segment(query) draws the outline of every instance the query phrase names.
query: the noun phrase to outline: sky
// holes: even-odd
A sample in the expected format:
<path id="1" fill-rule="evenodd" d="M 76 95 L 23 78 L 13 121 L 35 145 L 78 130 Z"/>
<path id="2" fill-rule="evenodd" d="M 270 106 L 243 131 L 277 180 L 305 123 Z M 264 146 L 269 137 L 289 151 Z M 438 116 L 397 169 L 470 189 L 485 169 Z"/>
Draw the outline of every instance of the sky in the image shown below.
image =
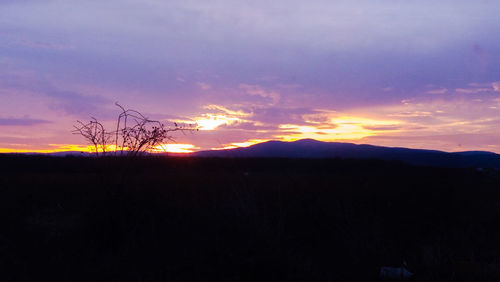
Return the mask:
<path id="1" fill-rule="evenodd" d="M 120 111 L 115 102 L 170 125 L 174 122 L 198 124 L 200 131 L 186 134 L 176 132 L 168 146 L 170 151 L 189 151 L 239 147 L 269 140 L 291 141 L 306 138 L 319 140 L 451 151 L 484 150 L 500 153 L 500 16 L 500 2 L 484 0 L 399 1 L 393 0 L 275 0 L 271 1 L 197 0 L 60 0 L 0 0 L 0 152 L 51 152 L 86 148 L 85 138 L 71 133 L 77 120 L 88 121 L 92 116 L 112 128 Z"/>

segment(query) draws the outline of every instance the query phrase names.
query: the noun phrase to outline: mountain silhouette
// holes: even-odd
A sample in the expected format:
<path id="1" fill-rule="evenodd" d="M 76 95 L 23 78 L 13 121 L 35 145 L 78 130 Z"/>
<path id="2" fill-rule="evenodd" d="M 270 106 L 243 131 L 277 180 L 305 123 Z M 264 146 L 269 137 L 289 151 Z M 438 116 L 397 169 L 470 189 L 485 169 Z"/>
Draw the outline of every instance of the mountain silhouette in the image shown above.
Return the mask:
<path id="1" fill-rule="evenodd" d="M 191 154 L 198 157 L 249 158 L 339 158 L 362 159 L 376 159 L 392 161 L 401 161 L 409 164 L 425 166 L 456 167 L 470 167 L 493 168 L 500 169 L 500 155 L 491 152 L 477 151 L 456 152 L 452 153 L 434 150 L 415 149 L 392 147 L 375 146 L 373 145 L 332 142 L 324 142 L 311 139 L 305 139 L 292 142 L 272 141 L 261 143 L 247 147 L 224 150 L 202 151 Z"/>

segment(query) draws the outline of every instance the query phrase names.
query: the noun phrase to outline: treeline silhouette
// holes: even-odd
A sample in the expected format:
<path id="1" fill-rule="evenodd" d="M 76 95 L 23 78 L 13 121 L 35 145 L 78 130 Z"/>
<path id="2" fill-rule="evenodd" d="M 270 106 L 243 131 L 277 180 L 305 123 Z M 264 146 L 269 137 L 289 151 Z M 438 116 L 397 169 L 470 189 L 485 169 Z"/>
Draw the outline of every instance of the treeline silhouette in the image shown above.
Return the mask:
<path id="1" fill-rule="evenodd" d="M 488 170 L 418 167 L 401 163 L 373 160 L 325 159 L 321 160 L 265 159 L 169 158 L 165 157 L 105 158 L 0 155 L 0 281 L 378 281 L 380 266 L 400 266 L 405 260 L 416 281 L 496 281 L 500 276 L 500 178 L 497 171 Z"/>

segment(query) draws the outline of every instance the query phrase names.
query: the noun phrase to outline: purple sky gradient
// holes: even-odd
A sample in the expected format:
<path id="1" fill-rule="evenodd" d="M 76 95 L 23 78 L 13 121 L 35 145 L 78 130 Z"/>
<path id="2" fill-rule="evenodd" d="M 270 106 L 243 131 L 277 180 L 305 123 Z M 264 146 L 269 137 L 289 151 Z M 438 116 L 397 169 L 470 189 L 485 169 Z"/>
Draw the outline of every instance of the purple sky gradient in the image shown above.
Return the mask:
<path id="1" fill-rule="evenodd" d="M 0 149 L 48 149 L 69 144 L 84 144 L 84 140 L 70 133 L 74 120 L 95 117 L 111 124 L 118 113 L 115 101 L 159 119 L 194 121 L 217 118 L 221 122 L 218 127 L 192 134 L 178 136 L 178 142 L 192 144 L 201 149 L 222 147 L 251 140 L 313 138 L 452 151 L 469 150 L 488 150 L 500 153 L 500 39 L 497 35 L 500 24 L 500 1 L 393 1 L 301 1 L 295 0 L 257 1 L 188 1 L 132 0 L 84 1 L 63 0 L 0 1 Z"/>

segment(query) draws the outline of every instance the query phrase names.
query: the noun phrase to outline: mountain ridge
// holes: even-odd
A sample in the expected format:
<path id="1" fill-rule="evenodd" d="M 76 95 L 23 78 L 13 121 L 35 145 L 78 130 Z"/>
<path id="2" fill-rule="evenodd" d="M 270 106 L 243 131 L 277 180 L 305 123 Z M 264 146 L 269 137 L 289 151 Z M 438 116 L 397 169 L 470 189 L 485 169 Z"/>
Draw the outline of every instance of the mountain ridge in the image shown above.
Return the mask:
<path id="1" fill-rule="evenodd" d="M 359 144 L 336 142 L 325 142 L 312 139 L 303 139 L 291 142 L 287 142 L 274 140 L 256 144 L 251 146 L 224 150 L 201 151 L 192 153 L 191 156 L 202 157 L 241 158 L 310 158 L 314 159 L 335 158 L 370 159 L 378 159 L 390 161 L 400 161 L 414 165 L 449 167 L 480 167 L 500 169 L 500 155 L 492 152 L 482 151 L 444 152 L 445 151 L 422 149 L 413 149 L 401 147 L 388 147 L 365 144 Z"/>

